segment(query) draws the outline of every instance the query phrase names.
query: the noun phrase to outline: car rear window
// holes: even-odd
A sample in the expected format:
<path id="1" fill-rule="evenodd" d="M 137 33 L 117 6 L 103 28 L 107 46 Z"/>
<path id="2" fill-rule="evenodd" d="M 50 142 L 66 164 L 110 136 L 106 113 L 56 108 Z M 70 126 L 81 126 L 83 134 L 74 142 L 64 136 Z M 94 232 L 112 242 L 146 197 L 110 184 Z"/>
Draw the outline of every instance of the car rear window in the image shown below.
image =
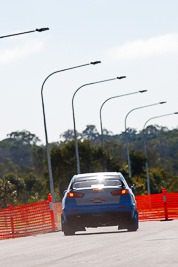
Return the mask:
<path id="1" fill-rule="evenodd" d="M 122 181 L 119 179 L 110 179 L 112 178 L 108 179 L 109 178 L 105 179 L 95 179 L 83 180 L 74 182 L 72 186 L 74 188 L 72 189 L 88 188 L 92 188 L 97 186 L 102 187 L 122 187 L 123 185 Z"/>

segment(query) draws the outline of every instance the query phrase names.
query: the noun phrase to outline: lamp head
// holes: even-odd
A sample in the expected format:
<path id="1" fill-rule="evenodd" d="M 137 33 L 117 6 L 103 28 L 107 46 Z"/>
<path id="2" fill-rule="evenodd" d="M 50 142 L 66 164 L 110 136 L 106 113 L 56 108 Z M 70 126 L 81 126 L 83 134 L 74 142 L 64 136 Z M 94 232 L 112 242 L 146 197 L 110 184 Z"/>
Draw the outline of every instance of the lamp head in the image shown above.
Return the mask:
<path id="1" fill-rule="evenodd" d="M 38 28 L 40 29 L 35 29 L 37 30 L 35 31 L 42 32 L 50 29 L 48 28 Z"/>
<path id="2" fill-rule="evenodd" d="M 121 76 L 117 77 L 117 79 L 122 79 L 127 77 L 125 76 Z"/>
<path id="3" fill-rule="evenodd" d="M 178 112 L 174 112 L 174 114 L 178 114 Z"/>
<path id="4" fill-rule="evenodd" d="M 159 104 L 163 104 L 168 102 L 165 101 L 161 101 L 163 102 L 159 102 Z"/>
<path id="5" fill-rule="evenodd" d="M 101 61 L 95 61 L 93 62 L 89 63 L 95 65 L 101 63 Z"/>
<path id="6" fill-rule="evenodd" d="M 147 90 L 140 90 L 142 91 L 138 91 L 141 93 L 147 92 Z"/>

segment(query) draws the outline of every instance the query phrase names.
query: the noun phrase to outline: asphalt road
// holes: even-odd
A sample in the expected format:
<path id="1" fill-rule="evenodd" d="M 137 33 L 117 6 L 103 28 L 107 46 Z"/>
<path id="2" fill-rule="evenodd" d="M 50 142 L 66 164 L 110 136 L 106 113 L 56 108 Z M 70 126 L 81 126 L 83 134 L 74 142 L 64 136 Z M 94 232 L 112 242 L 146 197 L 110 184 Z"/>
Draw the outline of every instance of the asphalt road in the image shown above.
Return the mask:
<path id="1" fill-rule="evenodd" d="M 46 267 L 55 266 L 66 267 L 70 266 L 75 267 L 83 266 L 100 267 L 123 266 L 142 267 L 155 267 L 159 266 L 164 267 L 171 267 L 178 266 L 178 220 L 168 221 L 143 222 L 139 224 L 139 230 L 136 232 L 118 231 L 117 227 L 97 228 L 88 228 L 86 232 L 79 232 L 74 236 L 69 236 L 65 237 L 62 232 L 51 233 L 35 236 L 20 238 L 5 240 L 0 240 L 0 266 L 7 267 L 24 267 L 35 266 Z"/>

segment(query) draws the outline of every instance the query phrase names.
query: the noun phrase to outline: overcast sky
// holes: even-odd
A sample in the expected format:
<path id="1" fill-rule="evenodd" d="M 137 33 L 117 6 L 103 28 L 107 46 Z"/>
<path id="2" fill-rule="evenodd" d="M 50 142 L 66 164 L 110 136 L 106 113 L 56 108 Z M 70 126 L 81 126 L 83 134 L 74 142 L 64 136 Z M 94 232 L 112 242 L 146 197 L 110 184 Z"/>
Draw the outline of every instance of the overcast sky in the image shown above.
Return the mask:
<path id="1" fill-rule="evenodd" d="M 84 87 L 76 93 L 74 102 L 77 131 L 81 132 L 90 124 L 95 125 L 100 133 L 100 124 L 99 111 L 102 104 L 105 100 L 113 96 L 126 94 L 143 90 L 149 90 L 143 94 L 137 94 L 116 98 L 109 101 L 103 106 L 102 115 L 103 127 L 115 134 L 121 133 L 124 129 L 124 121 L 128 112 L 135 108 L 160 102 L 167 101 L 165 105 L 157 105 L 131 112 L 127 119 L 127 126 L 138 131 L 142 130 L 145 122 L 152 117 L 168 114 L 178 111 L 178 14 L 178 0 L 121 0 L 49 0 L 9 0 L 1 1 L 0 36 L 32 30 L 43 27 L 49 27 L 51 30 L 40 33 L 36 32 L 28 34 L 0 39 L 0 88 L 1 92 L 0 103 L 1 123 L 0 140 L 5 139 L 8 134 L 14 131 L 27 130 L 36 135 L 45 143 L 44 129 L 41 96 L 41 87 L 43 82 L 48 75 L 55 71 L 72 67 L 98 60 L 102 61 L 102 64 L 88 66 L 55 74 L 48 79 L 44 86 L 44 97 L 46 118 L 49 142 L 58 141 L 61 134 L 69 129 L 73 129 L 72 106 L 72 97 L 75 91 L 82 85 L 116 77 L 126 75 L 126 79 L 113 81 Z M 152 120 L 149 124 L 157 124 L 172 129 L 178 127 L 178 114 Z"/>

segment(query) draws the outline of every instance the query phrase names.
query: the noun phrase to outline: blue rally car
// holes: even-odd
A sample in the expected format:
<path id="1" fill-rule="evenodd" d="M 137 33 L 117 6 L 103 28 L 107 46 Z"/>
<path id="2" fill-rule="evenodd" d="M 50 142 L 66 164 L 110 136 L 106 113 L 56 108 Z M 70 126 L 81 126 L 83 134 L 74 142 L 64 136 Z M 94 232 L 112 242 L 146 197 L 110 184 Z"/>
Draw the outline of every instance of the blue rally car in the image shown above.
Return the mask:
<path id="1" fill-rule="evenodd" d="M 64 235 L 73 235 L 77 231 L 85 231 L 85 227 L 117 226 L 118 226 L 118 229 L 128 229 L 128 231 L 137 231 L 138 227 L 138 215 L 135 198 L 131 188 L 130 189 L 122 174 L 118 172 L 102 172 L 98 173 L 91 173 L 75 175 L 71 180 L 67 190 L 64 192 L 64 196 L 62 202 L 62 207 L 61 222 Z"/>

